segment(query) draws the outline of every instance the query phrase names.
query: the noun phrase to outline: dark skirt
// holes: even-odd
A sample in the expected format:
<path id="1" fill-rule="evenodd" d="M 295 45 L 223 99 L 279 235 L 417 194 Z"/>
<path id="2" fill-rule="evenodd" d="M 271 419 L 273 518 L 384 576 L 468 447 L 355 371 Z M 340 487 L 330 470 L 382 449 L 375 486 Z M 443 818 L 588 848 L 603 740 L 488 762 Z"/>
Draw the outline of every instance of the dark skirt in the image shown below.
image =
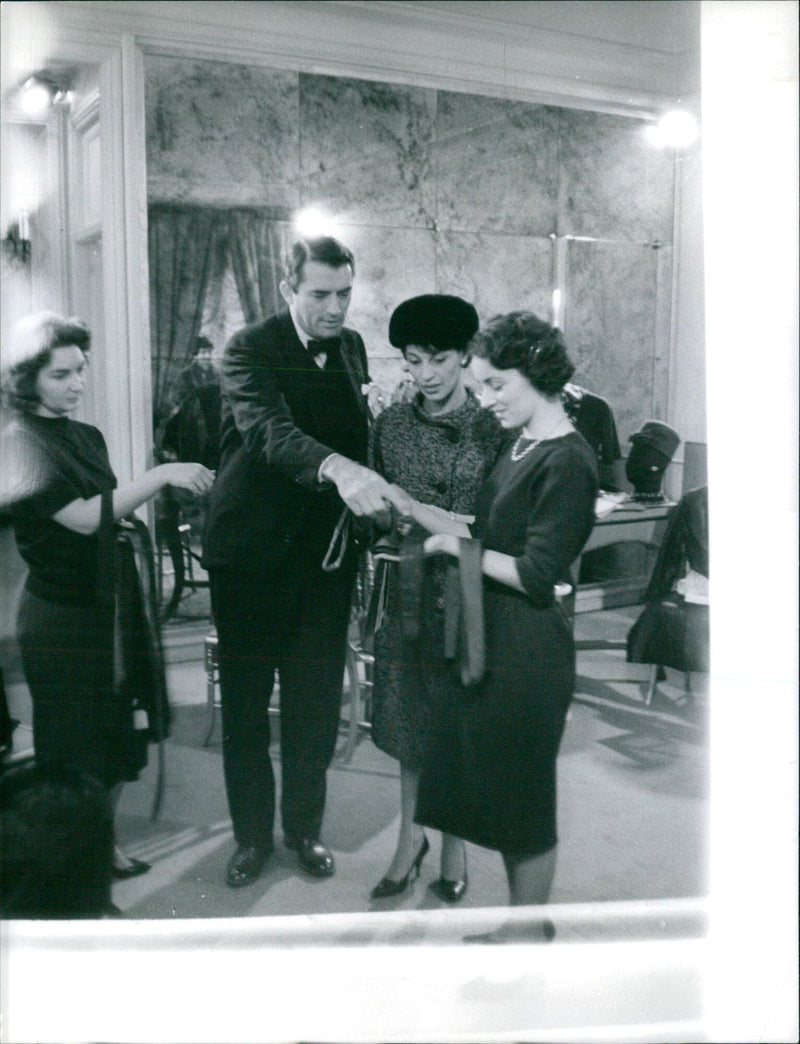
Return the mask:
<path id="1" fill-rule="evenodd" d="M 58 604 L 38 597 L 23 589 L 18 612 L 17 631 L 23 666 L 33 705 L 33 736 L 36 761 L 42 767 L 49 765 L 77 768 L 90 774 L 109 788 L 119 782 L 135 780 L 147 763 L 148 731 L 134 729 L 130 702 L 118 698 L 113 687 L 114 642 L 113 612 L 102 616 L 91 606 Z"/>
<path id="2" fill-rule="evenodd" d="M 421 776 L 416 818 L 420 823 L 503 853 L 528 856 L 542 853 L 556 845 L 556 759 L 574 686 L 574 646 L 569 626 L 558 608 L 534 609 L 522 594 L 487 584 L 485 598 L 487 673 L 480 685 L 443 702 L 437 710 L 437 722 Z"/>

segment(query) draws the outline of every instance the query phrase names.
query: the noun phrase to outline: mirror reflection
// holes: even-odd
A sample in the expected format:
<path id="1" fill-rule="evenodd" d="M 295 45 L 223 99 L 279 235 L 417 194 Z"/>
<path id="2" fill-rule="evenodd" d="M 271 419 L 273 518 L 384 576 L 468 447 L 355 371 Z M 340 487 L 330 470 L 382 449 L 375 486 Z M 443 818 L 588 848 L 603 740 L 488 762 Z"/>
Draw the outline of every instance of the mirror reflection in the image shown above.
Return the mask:
<path id="1" fill-rule="evenodd" d="M 566 431 L 577 428 L 593 453 L 601 492 L 594 529 L 563 577 L 557 605 L 577 643 L 577 674 L 558 759 L 558 858 L 547 893 L 552 902 L 680 898 L 705 892 L 706 664 L 696 638 L 708 624 L 701 508 L 683 496 L 705 485 L 703 383 L 684 381 L 677 409 L 674 331 L 681 167 L 673 151 L 653 148 L 641 119 L 442 90 L 147 53 L 144 58 L 153 453 L 156 465 L 193 463 L 223 475 L 243 426 L 234 422 L 233 375 L 222 376 L 226 346 L 253 347 L 240 332 L 277 315 L 303 334 L 304 295 L 352 291 L 342 323 L 365 348 L 368 368 L 359 384 L 374 423 L 426 391 L 418 372 L 439 358 L 431 349 L 464 350 L 428 334 L 403 343 L 390 335 L 397 305 L 424 295 L 451 295 L 473 307 L 482 330 L 495 315 L 525 309 L 560 331 L 574 368 L 546 402 Z M 259 647 L 246 663 L 251 634 L 241 628 L 225 641 L 211 607 L 250 623 L 267 606 L 260 633 L 279 633 L 299 591 L 285 582 L 289 562 L 328 550 L 305 516 L 281 523 L 288 548 L 282 573 L 265 569 L 268 542 L 248 546 L 232 580 L 212 590 L 207 552 L 211 498 L 166 485 L 154 500 L 152 557 L 172 718 L 169 740 L 118 805 L 118 831 L 131 857 L 152 867 L 115 887 L 115 900 L 126 915 L 157 918 L 342 911 L 500 907 L 515 897 L 508 851 L 434 817 L 425 836 L 414 820 L 417 773 L 372 733 L 379 662 L 367 623 L 384 569 L 373 542 L 349 574 L 344 681 L 303 677 L 294 690 L 284 661 L 268 715 L 265 702 L 220 714 L 221 687 L 245 692 L 260 658 L 280 666 Z M 289 285 L 283 261 L 297 235 L 296 218 L 313 205 L 355 260 L 323 266 Z M 84 212 L 82 249 L 97 260 L 82 273 L 75 301 L 95 336 L 86 414 L 103 388 L 106 342 L 97 306 L 101 249 L 91 211 Z M 293 808 L 292 779 L 305 771 L 312 743 L 334 746 L 326 786 L 312 808 Z M 348 410 L 330 408 L 331 432 L 315 438 L 344 458 L 368 462 L 366 430 L 348 429 Z M 317 706 L 286 715 L 290 700 L 336 688 L 335 724 L 327 739 L 292 734 L 322 713 Z M 9 658 L 9 715 L 28 717 L 7 739 L 12 753 L 30 720 L 21 672 Z M 233 510 L 255 487 L 226 488 L 220 525 L 232 542 L 244 541 L 243 517 Z M 459 407 L 488 400 L 487 376 L 478 366 L 459 373 Z M 322 656 L 324 626 L 335 609 L 314 596 L 306 637 Z M 333 357 L 327 403 L 346 393 L 347 361 Z M 463 475 L 439 506 L 466 517 L 476 514 L 477 484 L 471 504 L 456 502 Z M 520 468 L 536 458 L 515 440 L 533 414 L 512 427 Z M 283 492 L 275 489 L 256 507 L 265 518 Z M 347 287 L 313 280 L 347 271 Z M 24 137 L 28 148 L 42 148 L 42 128 Z M 690 365 L 702 374 L 702 348 L 695 346 Z M 551 434 L 534 424 L 530 444 Z M 489 748 L 492 728 L 472 736 Z M 113 458 L 120 435 L 106 432 Z M 452 477 L 465 459 L 451 453 Z M 229 730 L 245 734 L 238 748 Z"/>

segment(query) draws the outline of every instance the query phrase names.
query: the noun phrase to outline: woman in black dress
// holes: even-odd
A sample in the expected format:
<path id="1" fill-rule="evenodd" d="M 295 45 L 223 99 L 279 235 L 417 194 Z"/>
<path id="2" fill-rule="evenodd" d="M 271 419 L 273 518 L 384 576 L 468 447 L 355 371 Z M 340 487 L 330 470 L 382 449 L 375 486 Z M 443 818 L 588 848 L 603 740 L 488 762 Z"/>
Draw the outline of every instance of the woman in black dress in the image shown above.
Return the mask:
<path id="1" fill-rule="evenodd" d="M 574 371 L 558 332 L 529 312 L 517 312 L 495 318 L 472 342 L 471 373 L 478 386 L 478 398 L 504 428 L 518 434 L 501 456 L 479 495 L 471 535 L 483 542 L 486 674 L 479 686 L 440 706 L 440 718 L 421 774 L 416 821 L 502 853 L 513 905 L 546 903 L 555 871 L 556 825 L 556 758 L 574 685 L 574 647 L 571 629 L 555 599 L 555 585 L 563 581 L 593 528 L 598 473 L 593 452 L 569 421 L 559 392 Z M 433 533 L 424 544 L 429 554 L 459 555 L 459 537 L 471 534 L 434 508 L 412 501 L 407 508 L 412 518 Z"/>
<path id="2" fill-rule="evenodd" d="M 411 400 L 391 405 L 377 417 L 371 439 L 372 464 L 379 473 L 418 499 L 472 519 L 477 492 L 497 456 L 505 436 L 496 420 L 481 408 L 464 383 L 465 348 L 479 327 L 475 307 L 456 296 L 424 295 L 404 301 L 394 310 L 389 323 L 389 341 L 402 351 L 416 394 Z M 457 674 L 443 656 L 443 615 L 444 561 L 435 561 L 427 572 L 421 600 L 420 639 L 411 642 L 405 635 L 396 574 L 389 574 L 388 601 L 382 625 L 376 634 L 371 736 L 376 745 L 400 762 L 401 802 L 400 830 L 394 856 L 386 874 L 372 891 L 372 898 L 385 898 L 404 892 L 429 848 L 429 842 L 414 820 L 419 773 L 430 733 L 433 708 L 458 686 Z M 448 903 L 460 900 L 467 890 L 466 852 L 463 841 L 446 834 L 442 837 L 441 874 L 431 888 Z"/>
<path id="3" fill-rule="evenodd" d="M 154 468 L 120 487 L 111 468 L 103 436 L 96 427 L 70 419 L 84 392 L 91 334 L 80 321 L 44 311 L 20 321 L 3 352 L 2 395 L 13 416 L 3 433 L 3 506 L 11 516 L 19 551 L 29 570 L 18 608 L 17 631 L 25 676 L 32 697 L 34 752 L 39 768 L 81 769 L 105 785 L 116 805 L 123 781 L 134 780 L 146 763 L 143 721 L 123 721 L 114 691 L 114 614 L 101 599 L 100 539 L 101 505 L 104 497 L 114 519 L 121 519 L 168 485 L 202 494 L 210 488 L 214 473 L 197 463 L 168 463 Z M 117 846 L 114 858 L 114 876 L 122 878 L 146 871 L 149 864 L 129 858 Z"/>

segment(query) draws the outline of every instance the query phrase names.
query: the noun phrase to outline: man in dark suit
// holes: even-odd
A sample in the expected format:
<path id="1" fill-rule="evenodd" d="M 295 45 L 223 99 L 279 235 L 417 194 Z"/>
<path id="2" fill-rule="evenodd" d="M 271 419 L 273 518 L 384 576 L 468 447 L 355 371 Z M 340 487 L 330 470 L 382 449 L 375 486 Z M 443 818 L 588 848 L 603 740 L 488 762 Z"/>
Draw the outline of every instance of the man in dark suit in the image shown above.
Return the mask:
<path id="1" fill-rule="evenodd" d="M 319 877 L 334 873 L 333 855 L 320 839 L 326 792 L 326 772 L 334 752 L 341 707 L 347 629 L 358 554 L 351 541 L 337 570 L 323 571 L 322 564 L 345 504 L 357 516 L 384 519 L 396 494 L 379 475 L 365 467 L 369 415 L 362 386 L 369 381 L 364 343 L 355 331 L 344 328 L 354 273 L 353 253 L 333 238 L 296 241 L 289 254 L 280 290 L 290 310 L 237 332 L 227 346 L 222 365 L 221 461 L 210 497 L 204 544 L 204 563 L 209 572 L 213 613 L 218 635 L 225 781 L 237 848 L 227 867 L 226 882 L 235 888 L 256 880 L 273 848 L 275 781 L 269 753 L 270 735 L 268 708 L 276 669 L 279 675 L 282 785 L 281 812 L 285 843 L 297 852 L 301 867 Z"/>

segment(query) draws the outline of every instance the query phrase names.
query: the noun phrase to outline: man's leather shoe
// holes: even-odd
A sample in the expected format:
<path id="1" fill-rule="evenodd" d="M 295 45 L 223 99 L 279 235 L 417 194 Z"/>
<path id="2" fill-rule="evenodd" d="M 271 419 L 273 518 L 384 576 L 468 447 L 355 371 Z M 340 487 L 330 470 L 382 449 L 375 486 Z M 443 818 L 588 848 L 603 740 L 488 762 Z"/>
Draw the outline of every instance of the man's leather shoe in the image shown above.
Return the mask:
<path id="1" fill-rule="evenodd" d="M 297 840 L 291 839 L 286 839 L 287 846 L 294 849 L 297 853 L 299 862 L 302 868 L 312 875 L 319 877 L 328 877 L 334 875 L 334 863 L 332 854 L 329 849 L 318 840 L 309 838 L 302 838 Z"/>
<path id="2" fill-rule="evenodd" d="M 270 853 L 269 849 L 256 846 L 239 846 L 229 861 L 226 873 L 226 883 L 233 888 L 239 888 L 250 884 L 258 878 L 262 871 L 264 864 Z"/>

